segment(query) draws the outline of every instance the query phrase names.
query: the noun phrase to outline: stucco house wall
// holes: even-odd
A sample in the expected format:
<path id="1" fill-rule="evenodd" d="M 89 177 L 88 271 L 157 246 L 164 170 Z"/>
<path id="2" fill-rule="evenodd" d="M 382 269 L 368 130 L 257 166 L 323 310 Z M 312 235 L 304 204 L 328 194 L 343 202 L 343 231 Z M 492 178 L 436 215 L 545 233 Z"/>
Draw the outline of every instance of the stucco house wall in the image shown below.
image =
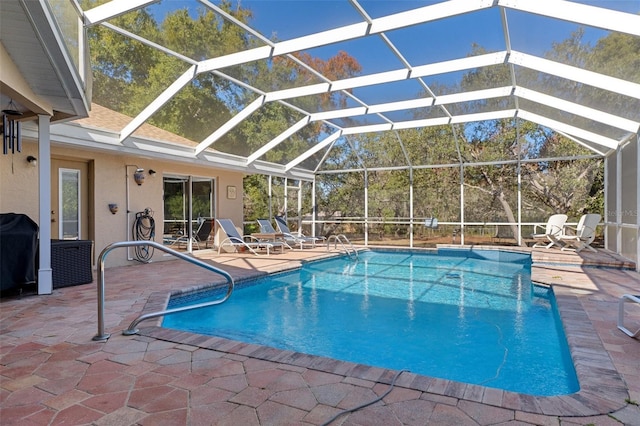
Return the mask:
<path id="1" fill-rule="evenodd" d="M 243 219 L 243 203 L 242 199 L 243 173 L 183 162 L 126 153 L 83 147 L 65 145 L 64 141 L 56 140 L 56 132 L 52 130 L 51 143 L 51 160 L 68 160 L 86 163 L 88 167 L 89 203 L 88 207 L 89 235 L 80 238 L 94 240 L 93 267 L 102 249 L 111 243 L 130 239 L 131 229 L 136 213 L 150 208 L 156 225 L 155 242 L 163 242 L 163 175 L 179 175 L 211 178 L 215 180 L 214 201 L 216 217 L 232 218 L 236 225 L 241 226 Z M 23 138 L 22 152 L 0 156 L 0 213 L 24 213 L 39 224 L 38 189 L 38 169 L 27 162 L 27 157 L 31 155 L 38 158 L 37 140 L 27 137 Z M 96 126 L 110 119 L 111 127 L 122 126 L 112 118 L 125 117 L 97 106 L 99 116 L 54 126 Z M 121 248 L 110 253 L 105 267 L 125 265 L 137 262 L 128 260 L 127 249 Z M 132 180 L 136 166 L 145 169 L 145 181 L 140 187 Z M 153 133 L 155 138 L 181 139 L 159 129 L 147 129 L 147 133 Z M 227 199 L 227 186 L 236 186 L 238 196 L 234 199 Z M 152 261 L 172 259 L 163 252 L 155 251 Z M 109 209 L 109 204 L 118 204 L 118 213 L 112 214 Z M 129 190 L 128 205 L 130 213 L 127 221 L 127 181 Z M 217 229 L 215 245 L 223 238 Z M 147 174 L 150 169 L 157 171 L 154 175 Z M 194 144 L 190 140 L 185 144 Z"/>

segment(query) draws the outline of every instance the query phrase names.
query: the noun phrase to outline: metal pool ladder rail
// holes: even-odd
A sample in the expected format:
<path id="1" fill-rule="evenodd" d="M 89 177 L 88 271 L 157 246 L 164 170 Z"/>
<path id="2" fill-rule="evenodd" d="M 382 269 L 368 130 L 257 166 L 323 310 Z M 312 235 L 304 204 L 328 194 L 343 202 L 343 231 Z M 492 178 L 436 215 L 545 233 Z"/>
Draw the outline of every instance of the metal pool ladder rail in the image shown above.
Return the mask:
<path id="1" fill-rule="evenodd" d="M 123 331 L 123 335 L 133 335 L 139 331 L 135 328 L 141 321 L 174 313 L 220 304 L 226 301 L 232 294 L 234 287 L 234 281 L 232 276 L 227 272 L 185 254 L 169 248 L 161 244 L 154 241 L 125 241 L 113 243 L 104 248 L 99 256 L 98 265 L 99 272 L 98 277 L 98 334 L 91 340 L 98 341 L 105 341 L 111 336 L 105 332 L 104 315 L 105 296 L 104 273 L 104 261 L 106 257 L 113 249 L 122 247 L 145 246 L 149 246 L 170 254 L 176 257 L 220 275 L 227 279 L 228 287 L 226 294 L 223 298 L 210 302 L 159 311 L 141 315 L 130 324 L 128 329 Z"/>
<path id="2" fill-rule="evenodd" d="M 348 254 L 350 258 L 352 258 L 352 254 L 355 255 L 355 258 L 358 259 L 358 252 L 353 246 L 349 239 L 343 234 L 337 235 L 332 235 L 328 237 L 327 242 L 327 252 L 330 248 L 330 244 L 333 239 L 334 243 L 334 248 L 337 248 L 338 243 L 340 243 L 344 251 Z M 349 245 L 349 247 L 346 246 L 345 243 Z"/>

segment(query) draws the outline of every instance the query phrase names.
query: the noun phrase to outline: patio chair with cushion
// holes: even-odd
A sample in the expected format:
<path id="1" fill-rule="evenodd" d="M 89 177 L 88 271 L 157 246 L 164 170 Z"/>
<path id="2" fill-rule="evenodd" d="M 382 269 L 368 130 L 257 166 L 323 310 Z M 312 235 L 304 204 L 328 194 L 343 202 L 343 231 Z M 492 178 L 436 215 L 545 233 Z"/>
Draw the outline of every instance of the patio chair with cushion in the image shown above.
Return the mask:
<path id="1" fill-rule="evenodd" d="M 281 233 L 289 235 L 301 240 L 306 244 L 310 244 L 313 248 L 318 243 L 323 241 L 326 239 L 323 237 L 309 237 L 304 235 L 301 231 L 295 232 L 291 232 L 288 226 L 284 217 L 279 216 L 275 216 L 275 221 L 277 226 Z"/>
<path id="2" fill-rule="evenodd" d="M 261 240 L 249 235 L 244 236 L 240 234 L 231 219 L 216 219 L 218 223 L 227 236 L 227 238 L 220 243 L 218 250 L 219 255 L 223 246 L 232 246 L 236 252 L 239 249 L 245 249 L 256 255 L 260 255 L 257 249 L 265 249 L 268 256 L 271 250 L 276 247 L 284 248 L 284 244 L 281 242 L 269 242 Z"/>
<path id="3" fill-rule="evenodd" d="M 549 217 L 543 232 L 536 233 L 536 230 L 542 226 L 538 225 L 534 225 L 534 232 L 530 237 L 536 241 L 533 247 L 540 247 L 549 248 L 555 245 L 561 246 L 558 241 L 558 237 L 562 235 L 566 221 L 568 217 L 566 214 L 554 214 Z"/>
<path id="4" fill-rule="evenodd" d="M 570 250 L 578 252 L 586 248 L 594 252 L 598 251 L 589 245 L 594 241 L 596 234 L 596 228 L 602 217 L 598 214 L 585 214 L 580 219 L 576 228 L 569 227 L 565 226 L 563 233 L 558 238 L 558 240 L 565 244 L 562 250 Z"/>

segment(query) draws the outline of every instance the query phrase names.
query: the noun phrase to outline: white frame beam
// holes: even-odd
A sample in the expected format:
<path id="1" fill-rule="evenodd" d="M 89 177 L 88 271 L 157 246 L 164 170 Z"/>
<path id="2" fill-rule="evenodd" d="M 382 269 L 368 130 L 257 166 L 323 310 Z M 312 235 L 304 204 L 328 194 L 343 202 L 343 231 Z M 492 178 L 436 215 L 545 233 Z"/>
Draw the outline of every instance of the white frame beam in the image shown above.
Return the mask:
<path id="1" fill-rule="evenodd" d="M 120 135 L 120 143 L 128 137 L 138 128 L 148 120 L 154 113 L 174 96 L 181 89 L 192 81 L 196 74 L 197 66 L 192 66 L 177 79 L 158 97 L 130 122 L 122 131 Z"/>
<path id="2" fill-rule="evenodd" d="M 160 0 L 112 0 L 108 2 L 89 10 L 84 13 L 85 25 L 88 26 L 95 25 L 107 20 L 129 12 L 146 6 L 150 4 L 155 3 Z"/>
<path id="3" fill-rule="evenodd" d="M 84 13 L 85 25 L 90 26 L 102 23 L 106 27 L 151 46 L 191 64 L 189 70 L 184 73 L 122 130 L 119 138 L 121 144 L 157 111 L 200 73 L 215 72 L 219 69 L 297 52 L 378 34 L 406 66 L 395 70 L 264 93 L 250 87 L 258 95 L 256 99 L 196 146 L 192 154 L 197 158 L 209 147 L 266 103 L 381 84 L 417 78 L 424 86 L 428 94 L 425 98 L 369 105 L 322 112 L 311 113 L 246 158 L 245 166 L 250 168 L 261 157 L 311 122 L 321 121 L 340 129 L 286 165 L 284 169 L 288 171 L 318 151 L 346 135 L 505 118 L 520 117 L 551 128 L 570 137 L 583 140 L 608 149 L 615 149 L 620 141 L 518 108 L 518 98 L 550 106 L 632 133 L 637 133 L 640 127 L 639 122 L 547 95 L 518 86 L 512 74 L 512 86 L 435 96 L 419 78 L 503 64 L 521 66 L 623 95 L 640 99 L 640 84 L 612 77 L 516 51 L 511 51 L 505 10 L 515 10 L 600 28 L 640 36 L 640 16 L 628 13 L 562 0 L 548 0 L 550 4 L 521 0 L 451 0 L 373 19 L 361 12 L 364 21 L 292 39 L 274 43 L 206 0 L 200 2 L 257 37 L 266 45 L 198 62 L 110 24 L 105 21 L 156 2 L 156 0 L 113 0 Z M 504 51 L 415 66 L 403 59 L 402 52 L 392 45 L 385 32 L 486 9 L 493 7 L 500 8 L 507 45 Z M 380 114 L 387 123 L 346 128 L 340 128 L 327 120 L 438 106 L 513 95 L 516 109 L 452 116 L 445 110 L 445 117 L 395 122 Z M 280 165 L 273 166 L 281 172 Z"/>
<path id="4" fill-rule="evenodd" d="M 261 95 L 250 104 L 224 124 L 207 138 L 195 147 L 195 155 L 198 155 L 224 135 L 239 124 L 246 118 L 262 106 L 264 102 L 265 96 Z"/>
<path id="5" fill-rule="evenodd" d="M 640 84 L 635 83 L 576 67 L 556 62 L 524 53 L 513 51 L 509 57 L 508 62 L 515 65 L 519 65 L 531 69 L 585 84 L 612 92 L 635 98 L 640 100 Z"/>
<path id="6" fill-rule="evenodd" d="M 551 129 L 566 133 L 586 140 L 599 145 L 604 146 L 610 149 L 617 149 L 619 143 L 617 140 L 611 139 L 559 121 L 555 120 L 533 113 L 521 109 L 518 113 L 519 117 L 524 119 L 547 127 Z"/>
<path id="7" fill-rule="evenodd" d="M 532 0 L 498 0 L 498 5 L 507 8 L 532 13 L 557 19 L 617 32 L 622 32 L 640 37 L 640 15 L 635 15 L 604 8 L 579 3 L 560 0 L 530 1 Z"/>

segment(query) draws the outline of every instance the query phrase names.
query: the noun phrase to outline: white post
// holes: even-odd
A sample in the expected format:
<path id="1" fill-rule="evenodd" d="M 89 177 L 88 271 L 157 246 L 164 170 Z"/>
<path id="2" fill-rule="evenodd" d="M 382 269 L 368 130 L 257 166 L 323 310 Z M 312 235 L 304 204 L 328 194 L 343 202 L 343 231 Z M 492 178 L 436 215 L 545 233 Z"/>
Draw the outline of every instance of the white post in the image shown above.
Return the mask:
<path id="1" fill-rule="evenodd" d="M 285 221 L 288 220 L 288 212 L 287 214 L 288 208 L 288 178 L 285 177 L 284 183 L 284 187 L 283 196 L 284 197 L 283 202 L 284 215 Z"/>
<path id="2" fill-rule="evenodd" d="M 518 246 L 522 246 L 522 191 L 521 160 L 521 148 L 519 131 L 520 129 L 520 120 L 517 120 L 517 124 L 516 133 L 518 153 L 517 162 L 517 215 L 518 219 L 517 230 L 518 231 L 517 242 Z"/>
<path id="3" fill-rule="evenodd" d="M 611 250 L 609 242 L 609 234 L 611 225 L 609 217 L 609 209 L 608 194 L 610 189 L 609 178 L 610 180 L 609 163 L 609 156 L 604 158 L 604 220 L 605 224 L 604 231 L 604 244 L 605 249 Z"/>
<path id="4" fill-rule="evenodd" d="M 460 245 L 464 245 L 464 166 L 462 163 L 460 166 L 460 232 Z"/>
<path id="5" fill-rule="evenodd" d="M 298 224 L 298 228 L 301 232 L 302 228 L 302 219 L 303 214 L 302 209 L 302 180 L 298 180 L 298 184 L 297 205 Z"/>
<path id="6" fill-rule="evenodd" d="M 268 189 L 268 204 L 269 220 L 271 221 L 274 216 L 273 211 L 273 205 L 272 180 L 272 175 L 268 175 L 267 177 Z"/>
<path id="7" fill-rule="evenodd" d="M 316 177 L 314 174 L 314 178 L 312 182 L 312 195 L 311 193 L 312 201 L 312 236 L 315 237 L 317 236 L 316 230 L 317 224 L 317 216 L 316 193 Z"/>
<path id="8" fill-rule="evenodd" d="M 368 173 L 366 169 L 364 171 L 364 213 L 365 217 L 364 232 L 364 240 L 365 246 L 368 246 L 368 233 L 369 223 L 368 200 Z"/>
<path id="9" fill-rule="evenodd" d="M 636 272 L 640 272 L 640 197 L 637 197 L 636 202 Z M 636 193 L 640 193 L 640 190 L 638 180 L 640 180 L 640 132 L 636 136 L 636 151 L 637 155 L 636 162 Z"/>
<path id="10" fill-rule="evenodd" d="M 636 217 L 636 256 L 635 260 L 636 266 L 636 272 L 640 272 L 640 183 L 638 182 L 640 179 L 640 134 L 637 134 L 635 139 L 637 156 L 636 161 L 636 171 L 635 190 L 637 195 L 636 198 L 636 209 L 635 213 Z"/>
<path id="11" fill-rule="evenodd" d="M 410 238 L 409 245 L 412 249 L 414 245 L 414 206 L 413 193 L 414 189 L 413 176 L 413 169 L 412 166 L 409 170 L 410 177 L 409 182 L 410 186 L 409 197 L 410 210 L 409 215 L 410 215 L 409 236 L 409 240 Z"/>
<path id="12" fill-rule="evenodd" d="M 622 226 L 621 228 L 622 220 L 622 150 L 619 146 L 616 153 L 616 253 L 621 254 L 622 250 Z"/>
<path id="13" fill-rule="evenodd" d="M 193 179 L 191 175 L 189 175 L 188 180 L 187 197 L 188 201 L 187 206 L 187 253 L 193 253 L 193 221 L 192 223 L 193 215 L 193 189 L 192 187 L 193 183 Z"/>
<path id="14" fill-rule="evenodd" d="M 51 173 L 50 125 L 50 117 L 46 115 L 38 115 L 38 158 L 39 206 L 39 258 L 38 281 L 38 295 L 52 294 L 51 240 L 51 185 L 50 181 Z"/>

